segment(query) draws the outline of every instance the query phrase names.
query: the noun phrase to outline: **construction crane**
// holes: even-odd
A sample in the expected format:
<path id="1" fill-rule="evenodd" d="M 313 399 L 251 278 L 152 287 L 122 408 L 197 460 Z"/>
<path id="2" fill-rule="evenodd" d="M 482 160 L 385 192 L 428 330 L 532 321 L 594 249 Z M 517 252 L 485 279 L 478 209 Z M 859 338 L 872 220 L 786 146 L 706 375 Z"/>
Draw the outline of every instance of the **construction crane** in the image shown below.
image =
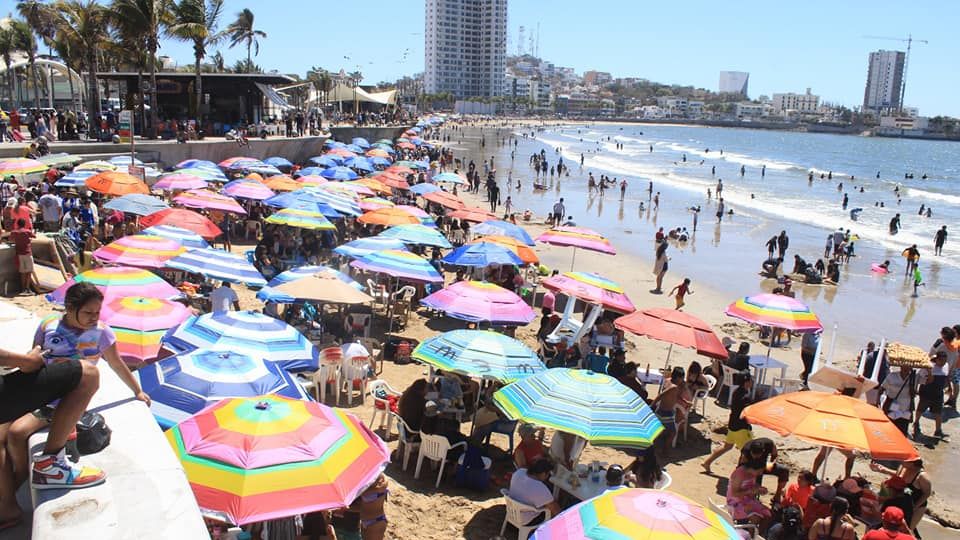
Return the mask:
<path id="1" fill-rule="evenodd" d="M 903 42 L 907 43 L 907 48 L 906 52 L 901 83 L 901 87 L 898 111 L 902 113 L 903 108 L 907 76 L 907 69 L 909 61 L 912 44 L 914 41 L 925 44 L 929 44 L 929 41 L 925 40 L 912 38 L 911 34 L 906 38 L 901 38 L 881 36 L 864 36 L 865 39 L 873 39 L 895 41 Z"/>

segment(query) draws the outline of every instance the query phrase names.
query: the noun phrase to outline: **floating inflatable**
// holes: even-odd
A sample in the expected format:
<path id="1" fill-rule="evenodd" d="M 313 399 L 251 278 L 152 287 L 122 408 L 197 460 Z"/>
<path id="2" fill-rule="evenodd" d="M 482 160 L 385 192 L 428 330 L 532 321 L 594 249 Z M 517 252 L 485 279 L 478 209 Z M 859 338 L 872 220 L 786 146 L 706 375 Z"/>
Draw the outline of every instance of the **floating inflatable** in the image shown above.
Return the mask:
<path id="1" fill-rule="evenodd" d="M 878 263 L 873 263 L 871 266 L 871 271 L 880 274 L 885 274 L 889 272 L 889 270 L 883 267 Z"/>

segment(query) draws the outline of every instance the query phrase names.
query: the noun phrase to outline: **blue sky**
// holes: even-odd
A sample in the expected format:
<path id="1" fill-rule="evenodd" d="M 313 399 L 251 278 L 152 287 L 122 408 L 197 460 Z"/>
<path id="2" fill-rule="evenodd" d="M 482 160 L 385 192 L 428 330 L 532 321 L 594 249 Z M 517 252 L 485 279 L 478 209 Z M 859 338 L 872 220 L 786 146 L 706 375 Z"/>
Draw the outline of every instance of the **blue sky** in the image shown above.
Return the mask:
<path id="1" fill-rule="evenodd" d="M 927 45 L 915 43 L 908 70 L 907 105 L 920 107 L 922 115 L 960 115 L 956 89 L 960 87 L 960 39 L 955 28 L 960 18 L 960 2 L 920 0 L 912 2 L 877 0 L 779 2 L 690 0 L 682 3 L 629 0 L 599 0 L 589 3 L 566 0 L 509 0 L 510 54 L 517 52 L 517 27 L 525 25 L 528 34 L 540 24 L 539 56 L 560 65 L 575 68 L 578 73 L 591 69 L 611 72 L 615 77 L 636 76 L 662 82 L 688 84 L 716 90 L 720 70 L 750 71 L 750 97 L 784 91 L 803 92 L 808 86 L 823 99 L 855 107 L 862 102 L 868 52 L 882 48 L 893 49 L 906 46 L 896 41 L 867 39 L 863 36 L 913 37 L 931 41 Z M 423 70 L 423 0 L 366 0 L 356 8 L 344 3 L 338 10 L 319 0 L 227 0 L 224 26 L 245 6 L 256 14 L 256 26 L 268 33 L 256 62 L 267 69 L 302 73 L 313 64 L 333 71 L 362 69 L 367 83 L 388 80 Z M 191 62 L 192 50 L 185 44 L 166 41 L 160 50 L 182 64 Z M 229 63 L 245 56 L 245 49 L 221 47 Z M 15 10 L 14 0 L 0 0 L 0 14 Z"/>

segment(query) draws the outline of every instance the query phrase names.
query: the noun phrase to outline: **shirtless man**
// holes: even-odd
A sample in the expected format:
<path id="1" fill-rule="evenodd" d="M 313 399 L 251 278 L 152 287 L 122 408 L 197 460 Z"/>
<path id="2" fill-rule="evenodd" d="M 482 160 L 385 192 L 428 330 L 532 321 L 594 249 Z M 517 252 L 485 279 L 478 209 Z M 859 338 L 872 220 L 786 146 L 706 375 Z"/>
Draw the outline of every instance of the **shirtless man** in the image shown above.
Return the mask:
<path id="1" fill-rule="evenodd" d="M 663 424 L 665 431 L 657 440 L 664 450 L 670 446 L 677 430 L 675 414 L 675 407 L 682 399 L 681 392 L 685 377 L 683 367 L 675 367 L 671 373 L 669 381 L 665 382 L 664 386 L 659 395 L 651 402 L 650 406 Z"/>

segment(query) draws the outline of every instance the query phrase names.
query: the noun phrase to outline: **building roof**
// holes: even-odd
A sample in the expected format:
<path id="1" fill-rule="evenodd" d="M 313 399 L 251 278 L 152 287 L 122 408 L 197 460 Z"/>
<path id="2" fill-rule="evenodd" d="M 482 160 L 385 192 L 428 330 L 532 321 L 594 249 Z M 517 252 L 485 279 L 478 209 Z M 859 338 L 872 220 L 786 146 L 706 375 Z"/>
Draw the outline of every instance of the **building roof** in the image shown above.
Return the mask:
<path id="1" fill-rule="evenodd" d="M 205 79 L 246 79 L 263 84 L 289 84 L 297 80 L 289 76 L 277 73 L 210 73 L 202 72 L 201 77 Z M 145 78 L 149 77 L 146 73 L 140 74 L 136 72 L 97 72 L 97 79 L 124 80 L 141 76 Z M 192 72 L 156 72 L 156 78 L 173 79 L 181 78 L 187 80 L 195 80 L 196 74 Z"/>

